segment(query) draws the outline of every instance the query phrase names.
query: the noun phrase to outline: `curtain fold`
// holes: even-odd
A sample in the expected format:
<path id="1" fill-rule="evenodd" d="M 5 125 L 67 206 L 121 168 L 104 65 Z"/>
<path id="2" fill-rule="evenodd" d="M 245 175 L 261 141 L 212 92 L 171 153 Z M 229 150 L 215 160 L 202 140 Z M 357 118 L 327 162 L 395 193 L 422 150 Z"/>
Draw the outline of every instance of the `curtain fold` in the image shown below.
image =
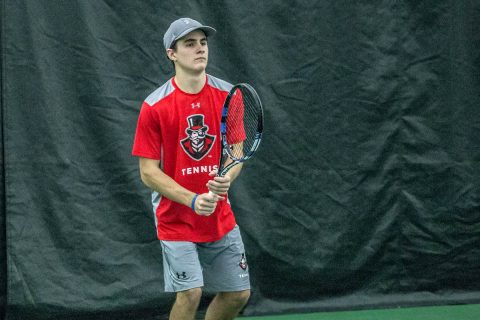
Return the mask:
<path id="1" fill-rule="evenodd" d="M 155 234 L 149 191 L 140 181 L 137 160 L 130 155 L 137 118 L 143 99 L 174 74 L 161 41 L 170 22 L 185 15 L 217 28 L 217 34 L 209 40 L 210 55 L 208 73 L 233 83 L 248 82 L 256 88 L 265 106 L 265 136 L 258 154 L 244 166 L 242 174 L 232 187 L 230 198 L 245 242 L 254 293 L 243 314 L 252 315 L 408 305 L 480 302 L 480 293 L 480 53 L 480 3 L 473 1 L 360 1 L 355 3 L 334 1 L 155 1 L 78 1 L 61 2 L 22 0 L 2 2 L 2 38 L 0 196 L 0 313 L 8 309 L 5 319 L 99 319 L 103 317 L 149 319 L 168 313 L 173 296 L 164 292 L 161 250 Z M 208 293 L 200 309 L 204 311 L 210 297 Z"/>

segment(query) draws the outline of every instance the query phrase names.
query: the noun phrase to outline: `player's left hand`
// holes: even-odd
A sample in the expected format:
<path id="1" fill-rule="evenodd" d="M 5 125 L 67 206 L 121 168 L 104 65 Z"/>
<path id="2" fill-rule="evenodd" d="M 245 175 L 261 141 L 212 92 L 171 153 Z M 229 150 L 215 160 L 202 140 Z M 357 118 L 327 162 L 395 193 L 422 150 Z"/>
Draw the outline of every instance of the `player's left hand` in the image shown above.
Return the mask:
<path id="1" fill-rule="evenodd" d="M 218 170 L 214 170 L 209 173 L 210 176 L 214 177 L 213 179 L 208 181 L 207 186 L 210 191 L 214 193 L 220 195 L 226 195 L 230 187 L 231 183 L 230 177 L 227 175 L 223 177 L 217 176 L 216 177 L 217 171 Z"/>

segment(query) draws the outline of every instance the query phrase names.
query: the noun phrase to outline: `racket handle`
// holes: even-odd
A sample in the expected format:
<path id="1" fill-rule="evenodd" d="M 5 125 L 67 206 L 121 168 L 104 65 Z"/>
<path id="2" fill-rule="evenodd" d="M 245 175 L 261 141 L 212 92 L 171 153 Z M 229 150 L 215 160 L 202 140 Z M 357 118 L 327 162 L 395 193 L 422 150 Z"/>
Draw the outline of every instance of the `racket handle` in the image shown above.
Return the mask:
<path id="1" fill-rule="evenodd" d="M 215 193 L 213 193 L 213 192 L 209 190 L 208 194 L 211 196 L 215 195 Z"/>

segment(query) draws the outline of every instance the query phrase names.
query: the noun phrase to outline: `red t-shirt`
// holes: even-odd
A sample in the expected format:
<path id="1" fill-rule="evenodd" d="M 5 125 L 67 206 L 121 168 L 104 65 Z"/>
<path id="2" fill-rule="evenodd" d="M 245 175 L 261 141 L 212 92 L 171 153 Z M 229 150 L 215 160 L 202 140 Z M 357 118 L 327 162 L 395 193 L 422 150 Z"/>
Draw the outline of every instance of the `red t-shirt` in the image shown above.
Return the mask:
<path id="1" fill-rule="evenodd" d="M 208 175 L 210 171 L 217 168 L 220 155 L 220 125 L 222 105 L 232 85 L 213 76 L 207 75 L 207 81 L 203 89 L 198 94 L 189 94 L 179 89 L 173 78 L 149 95 L 143 103 L 138 120 L 132 154 L 136 156 L 160 160 L 162 170 L 179 184 L 189 190 L 199 194 L 209 192 L 206 183 L 213 178 Z M 157 235 L 160 240 L 200 242 L 209 242 L 216 241 L 232 230 L 236 223 L 230 204 L 227 200 L 218 202 L 215 212 L 208 217 L 198 215 L 189 207 L 170 200 L 154 191 L 151 196 L 156 219 Z"/>

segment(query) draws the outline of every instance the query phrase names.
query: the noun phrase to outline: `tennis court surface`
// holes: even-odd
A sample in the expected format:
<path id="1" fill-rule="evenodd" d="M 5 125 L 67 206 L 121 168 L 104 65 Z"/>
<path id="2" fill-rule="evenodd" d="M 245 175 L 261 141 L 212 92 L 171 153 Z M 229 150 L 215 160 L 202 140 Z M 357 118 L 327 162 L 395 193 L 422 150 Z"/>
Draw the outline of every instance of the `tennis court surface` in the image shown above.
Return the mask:
<path id="1" fill-rule="evenodd" d="M 256 317 L 243 317 L 244 320 L 480 320 L 480 304 L 471 304 L 467 305 L 438 306 L 430 307 L 401 308 L 353 311 L 329 312 L 325 312 L 305 314 L 298 314 Z"/>

